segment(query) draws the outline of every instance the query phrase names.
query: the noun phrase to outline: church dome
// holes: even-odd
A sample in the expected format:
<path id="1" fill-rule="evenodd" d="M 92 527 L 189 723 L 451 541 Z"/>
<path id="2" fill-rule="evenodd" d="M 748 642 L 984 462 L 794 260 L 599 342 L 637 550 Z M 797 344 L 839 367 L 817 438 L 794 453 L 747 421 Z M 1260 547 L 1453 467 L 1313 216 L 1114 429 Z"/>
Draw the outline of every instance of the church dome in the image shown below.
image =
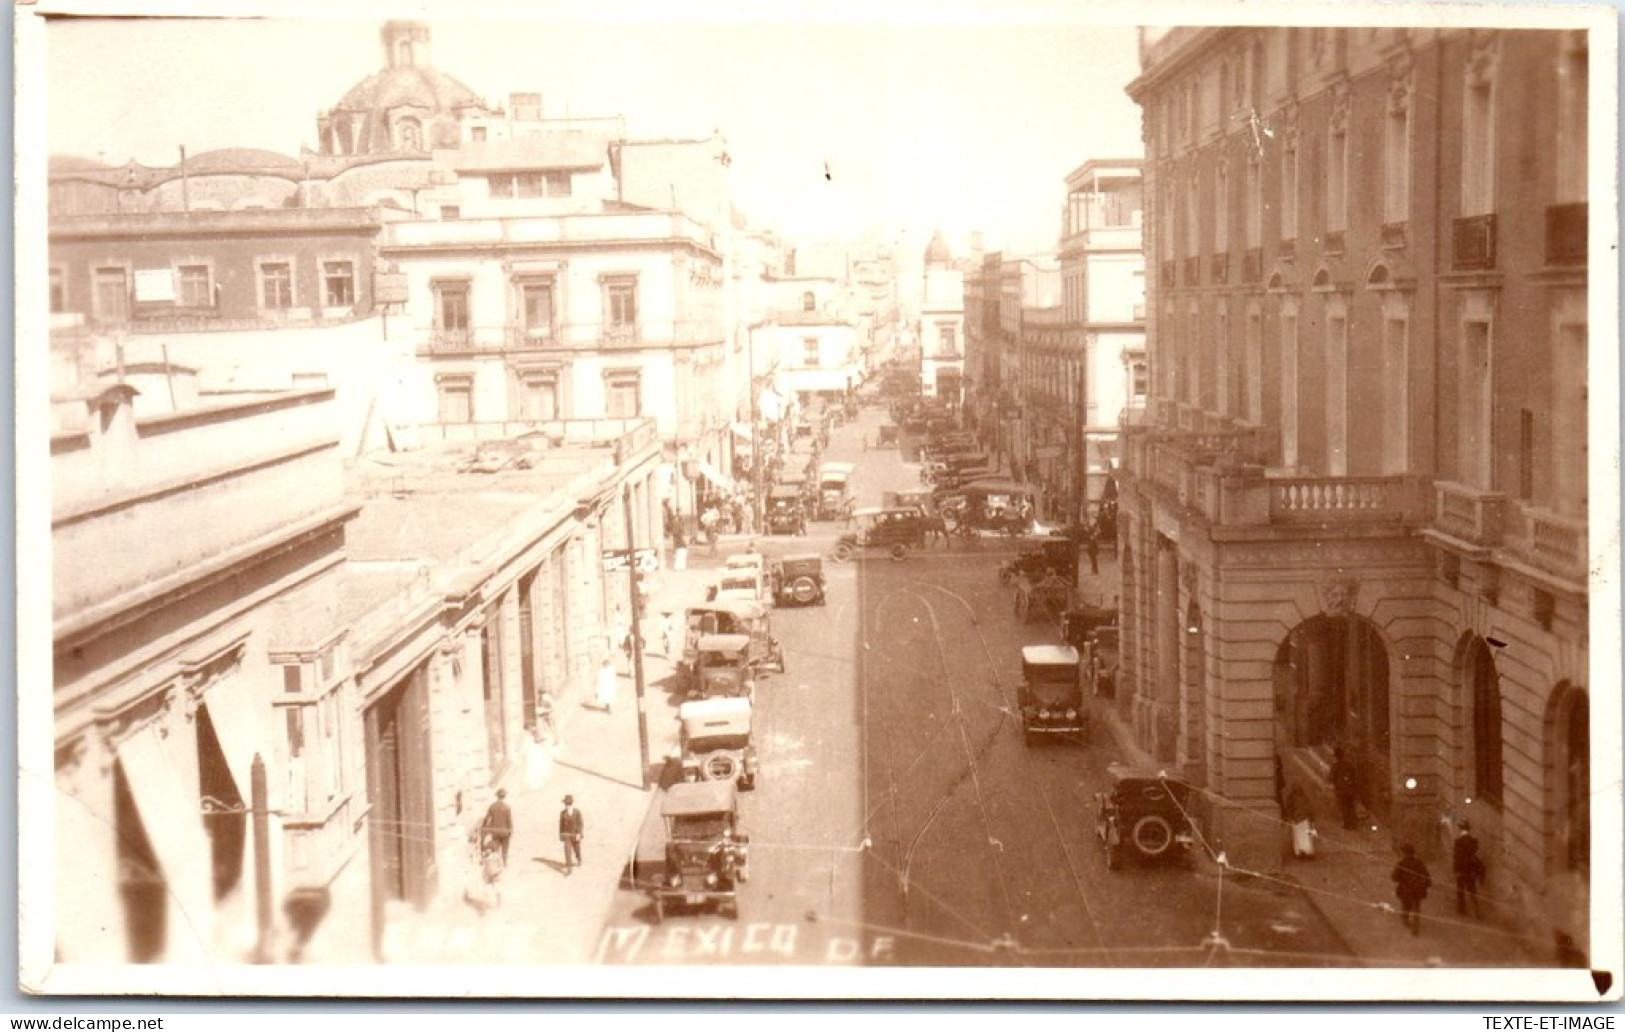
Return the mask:
<path id="1" fill-rule="evenodd" d="M 926 262 L 951 264 L 953 260 L 950 249 L 939 230 L 934 233 L 925 251 L 924 258 Z"/>
<path id="2" fill-rule="evenodd" d="M 324 154 L 358 155 L 392 153 L 423 153 L 435 147 L 455 146 L 461 139 L 460 121 L 467 114 L 491 114 L 475 91 L 429 65 L 429 28 L 425 23 L 406 21 L 385 22 L 381 32 L 385 66 L 351 88 L 337 105 L 318 119 L 319 151 Z"/>

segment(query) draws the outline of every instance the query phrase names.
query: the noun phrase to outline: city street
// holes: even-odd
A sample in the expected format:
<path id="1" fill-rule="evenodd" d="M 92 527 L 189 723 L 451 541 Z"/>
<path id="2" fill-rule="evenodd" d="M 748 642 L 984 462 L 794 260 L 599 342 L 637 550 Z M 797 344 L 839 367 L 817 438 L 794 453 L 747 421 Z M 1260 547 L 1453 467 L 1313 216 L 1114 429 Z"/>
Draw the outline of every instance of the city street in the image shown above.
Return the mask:
<path id="1" fill-rule="evenodd" d="M 1015 697 L 1021 645 L 1060 640 L 1053 620 L 1016 621 L 1010 588 L 999 585 L 996 568 L 1013 544 L 989 537 L 917 550 L 900 562 L 878 554 L 846 564 L 829 563 L 829 605 L 775 611 L 788 670 L 766 676 L 757 693 L 762 782 L 740 803 L 753 854 L 738 921 L 710 914 L 682 915 L 656 925 L 642 895 L 620 892 L 597 955 L 603 963 L 758 963 L 1096 967 L 1330 965 L 1352 962 L 1346 945 L 1295 888 L 1223 879 L 1214 863 L 1107 871 L 1093 830 L 1094 794 L 1106 785 L 1106 765 L 1123 760 L 1101 710 L 1089 743 L 1023 743 Z M 882 417 L 872 410 L 856 423 L 836 430 L 825 458 L 858 463 L 852 489 L 860 505 L 877 504 L 882 491 L 918 486 L 918 471 L 893 449 L 868 450 Z M 762 538 L 761 549 L 771 555 L 830 550 L 839 526 L 815 522 L 805 538 Z"/>

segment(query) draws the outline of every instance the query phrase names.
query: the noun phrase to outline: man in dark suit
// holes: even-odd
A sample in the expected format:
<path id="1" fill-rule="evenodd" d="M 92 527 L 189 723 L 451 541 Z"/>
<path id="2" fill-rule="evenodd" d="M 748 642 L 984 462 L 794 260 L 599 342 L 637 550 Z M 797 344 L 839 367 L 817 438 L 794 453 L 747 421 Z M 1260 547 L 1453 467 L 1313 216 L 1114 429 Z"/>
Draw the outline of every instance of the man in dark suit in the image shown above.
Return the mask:
<path id="1" fill-rule="evenodd" d="M 1456 906 L 1458 914 L 1470 914 L 1475 918 L 1480 916 L 1478 888 L 1484 872 L 1484 865 L 1479 853 L 1479 842 L 1472 833 L 1470 823 L 1464 820 L 1459 827 L 1459 832 L 1453 844 L 1453 869 L 1456 885 Z"/>
<path id="2" fill-rule="evenodd" d="M 482 823 L 482 831 L 498 847 L 504 868 L 508 863 L 509 844 L 514 828 L 511 808 L 506 802 L 506 789 L 498 789 L 495 800 L 488 809 Z"/>
<path id="3" fill-rule="evenodd" d="M 559 835 L 564 851 L 564 873 L 569 876 L 574 866 L 581 865 L 581 841 L 584 830 L 584 819 L 580 810 L 575 807 L 573 797 L 567 794 L 563 800 L 563 807 L 559 816 Z"/>

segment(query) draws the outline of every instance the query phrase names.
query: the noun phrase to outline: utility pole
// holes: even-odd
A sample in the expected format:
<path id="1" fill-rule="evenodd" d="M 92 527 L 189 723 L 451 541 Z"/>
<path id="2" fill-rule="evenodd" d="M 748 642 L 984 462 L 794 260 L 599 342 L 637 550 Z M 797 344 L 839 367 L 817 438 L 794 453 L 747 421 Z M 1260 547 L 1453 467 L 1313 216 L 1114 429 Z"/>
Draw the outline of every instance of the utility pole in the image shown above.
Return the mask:
<path id="1" fill-rule="evenodd" d="M 270 854 L 268 789 L 266 768 L 261 754 L 255 753 L 251 765 L 251 820 L 253 839 L 257 933 L 253 956 L 256 964 L 272 963 L 272 883 Z"/>
<path id="2" fill-rule="evenodd" d="M 640 782 L 643 789 L 648 790 L 650 786 L 650 748 L 646 706 L 641 627 L 641 601 L 638 590 L 640 575 L 635 549 L 631 485 L 623 482 L 622 492 L 630 598 L 632 655 L 632 661 L 637 707 L 640 754 Z"/>

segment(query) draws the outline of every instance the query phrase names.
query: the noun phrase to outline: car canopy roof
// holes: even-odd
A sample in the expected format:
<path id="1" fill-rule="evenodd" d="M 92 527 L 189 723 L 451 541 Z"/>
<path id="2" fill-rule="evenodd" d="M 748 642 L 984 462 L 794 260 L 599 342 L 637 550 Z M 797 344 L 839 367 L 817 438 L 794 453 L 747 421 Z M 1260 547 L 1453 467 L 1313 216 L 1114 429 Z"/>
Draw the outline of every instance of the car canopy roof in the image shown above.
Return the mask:
<path id="1" fill-rule="evenodd" d="M 696 782 L 678 782 L 669 788 L 661 806 L 662 816 L 680 816 L 730 812 L 737 810 L 737 789 L 732 781 L 700 781 Z"/>
<path id="2" fill-rule="evenodd" d="M 759 569 L 765 565 L 764 557 L 760 553 L 747 552 L 729 555 L 725 560 L 725 569 Z"/>
<path id="3" fill-rule="evenodd" d="M 739 651 L 748 647 L 750 640 L 749 635 L 739 634 L 707 634 L 699 637 L 696 646 L 700 651 L 731 652 Z"/>
<path id="4" fill-rule="evenodd" d="M 769 490 L 769 498 L 789 498 L 799 500 L 801 492 L 795 484 L 780 483 Z"/>
<path id="5" fill-rule="evenodd" d="M 1079 653 L 1072 645 L 1031 645 L 1022 647 L 1022 658 L 1024 663 L 1034 665 L 1077 665 L 1080 661 Z"/>
<path id="6" fill-rule="evenodd" d="M 821 564 L 823 556 L 816 553 L 799 553 L 783 556 L 780 561 L 782 566 L 801 565 L 810 563 Z"/>
<path id="7" fill-rule="evenodd" d="M 744 697 L 724 696 L 683 702 L 679 707 L 678 718 L 691 737 L 704 733 L 750 733 L 753 710 L 751 700 Z"/>
<path id="8" fill-rule="evenodd" d="M 1027 495 L 1031 490 L 1028 485 L 1011 480 L 990 478 L 976 480 L 966 484 L 959 488 L 962 493 L 991 494 L 1014 494 Z"/>
<path id="9" fill-rule="evenodd" d="M 1190 787 L 1187 782 L 1158 768 L 1146 766 L 1112 763 L 1107 766 L 1108 773 L 1115 783 L 1132 782 L 1162 782 L 1173 788 L 1182 790 Z"/>

